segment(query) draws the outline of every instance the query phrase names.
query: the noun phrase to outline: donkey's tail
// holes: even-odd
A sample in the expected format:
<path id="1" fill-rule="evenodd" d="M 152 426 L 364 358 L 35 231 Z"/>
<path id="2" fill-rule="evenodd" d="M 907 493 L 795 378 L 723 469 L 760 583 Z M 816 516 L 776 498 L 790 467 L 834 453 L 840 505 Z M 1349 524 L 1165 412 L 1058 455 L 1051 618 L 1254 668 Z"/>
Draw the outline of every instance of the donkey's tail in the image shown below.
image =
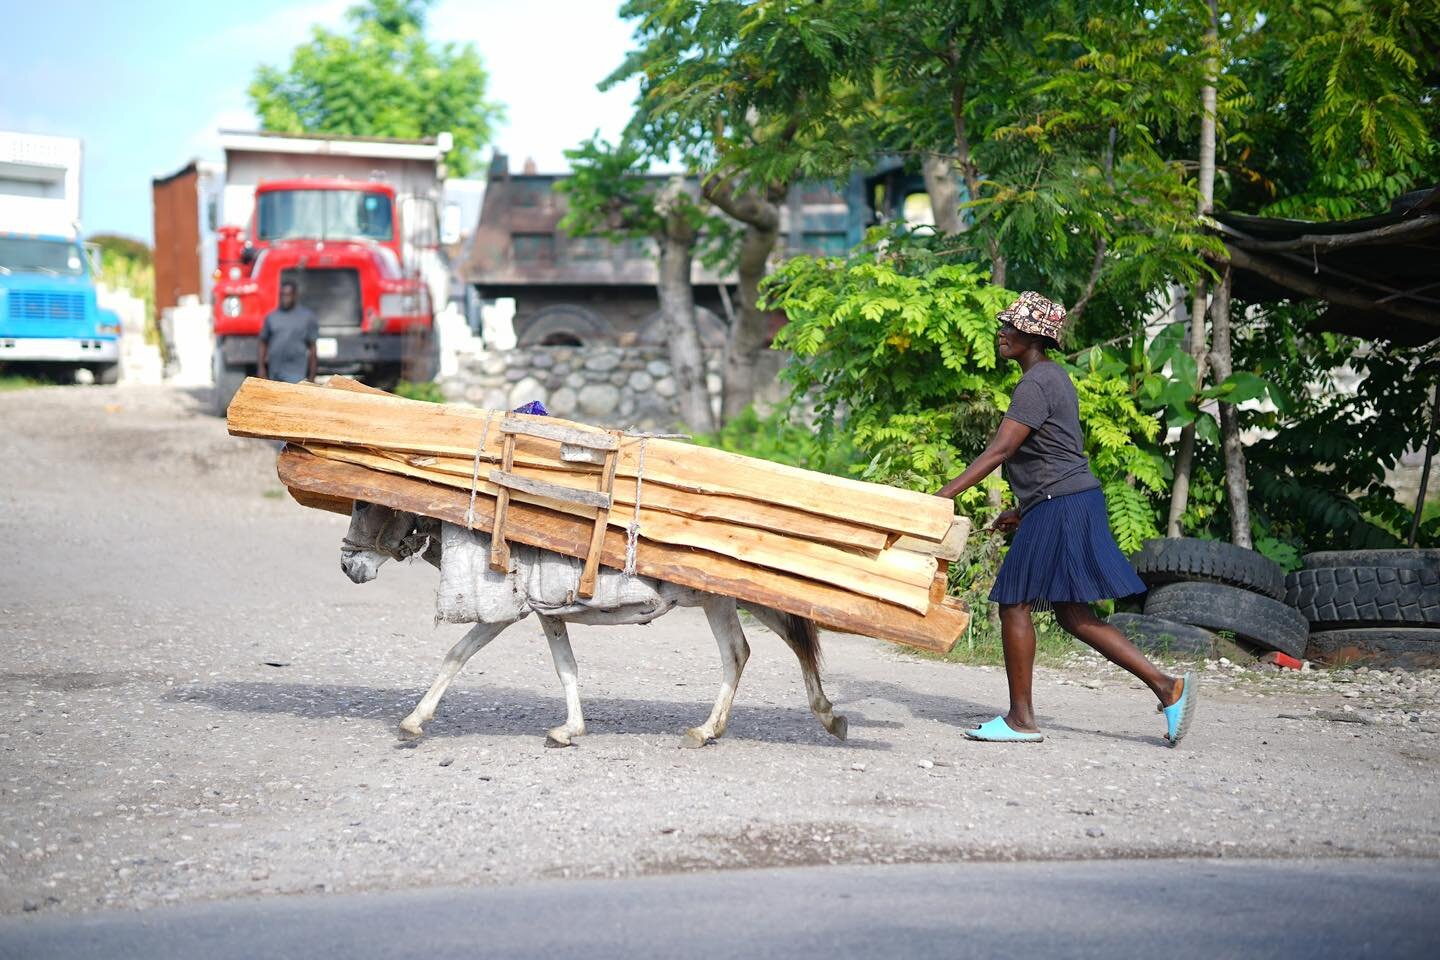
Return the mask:
<path id="1" fill-rule="evenodd" d="M 820 666 L 821 652 L 817 626 L 814 621 L 794 614 L 782 613 L 785 630 L 784 635 L 805 670 L 818 674 Z"/>

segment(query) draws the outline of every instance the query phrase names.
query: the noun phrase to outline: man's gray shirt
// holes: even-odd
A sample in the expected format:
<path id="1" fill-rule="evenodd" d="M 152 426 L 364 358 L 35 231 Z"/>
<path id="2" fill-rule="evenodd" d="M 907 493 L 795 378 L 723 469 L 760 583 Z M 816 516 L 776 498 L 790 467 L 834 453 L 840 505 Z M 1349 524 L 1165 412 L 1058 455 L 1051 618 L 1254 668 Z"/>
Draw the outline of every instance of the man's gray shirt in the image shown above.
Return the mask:
<path id="1" fill-rule="evenodd" d="M 313 311 L 303 306 L 297 305 L 290 310 L 276 309 L 265 317 L 259 339 L 268 346 L 268 379 L 293 383 L 304 380 L 308 374 L 308 349 L 318 339 L 318 321 Z"/>
<path id="2" fill-rule="evenodd" d="M 1085 455 L 1075 387 L 1064 369 L 1053 361 L 1042 361 L 1031 368 L 1016 386 L 1005 417 L 1030 427 L 1032 432 L 1005 465 L 1005 475 L 1024 512 L 1042 500 L 1099 487 Z"/>

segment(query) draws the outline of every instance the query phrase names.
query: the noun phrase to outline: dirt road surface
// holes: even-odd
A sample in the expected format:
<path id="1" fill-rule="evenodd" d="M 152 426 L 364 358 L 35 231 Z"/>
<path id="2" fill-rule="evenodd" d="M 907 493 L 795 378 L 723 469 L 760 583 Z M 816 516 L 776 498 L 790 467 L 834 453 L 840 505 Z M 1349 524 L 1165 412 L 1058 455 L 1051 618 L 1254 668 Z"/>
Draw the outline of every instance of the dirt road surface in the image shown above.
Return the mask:
<path id="1" fill-rule="evenodd" d="M 387 566 L 375 583 L 353 586 L 337 567 L 344 519 L 297 507 L 274 481 L 272 446 L 228 438 L 200 394 L 154 388 L 44 388 L 0 395 L 0 686 L 0 913 L 60 913 L 297 892 L 378 890 L 779 865 L 1046 858 L 1440 856 L 1440 683 L 1434 673 L 1266 675 L 1222 667 L 1204 672 L 1200 715 L 1188 741 L 1171 751 L 1148 693 L 1092 656 L 1037 676 L 1037 707 L 1049 738 L 1043 745 L 982 745 L 962 740 L 961 730 L 1004 709 L 1004 673 L 925 660 L 871 639 L 825 634 L 827 690 L 850 721 L 850 741 L 833 741 L 808 714 L 794 657 L 759 625 L 748 627 L 753 650 L 726 738 L 702 750 L 678 749 L 681 732 L 706 716 L 720 677 L 716 649 L 699 611 L 679 611 L 647 627 L 572 628 L 590 732 L 574 749 L 545 749 L 543 731 L 563 719 L 564 705 L 537 622 L 520 623 L 470 663 L 417 747 L 397 747 L 395 731 L 464 627 L 432 624 L 435 572 L 425 564 Z"/>

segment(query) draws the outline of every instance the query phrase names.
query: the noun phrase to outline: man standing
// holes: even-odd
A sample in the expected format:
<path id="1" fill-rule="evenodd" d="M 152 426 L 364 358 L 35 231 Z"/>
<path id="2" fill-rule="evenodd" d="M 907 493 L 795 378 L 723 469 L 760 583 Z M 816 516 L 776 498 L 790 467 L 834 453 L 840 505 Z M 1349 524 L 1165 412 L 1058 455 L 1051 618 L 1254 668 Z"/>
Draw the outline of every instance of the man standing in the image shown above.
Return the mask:
<path id="1" fill-rule="evenodd" d="M 296 303 L 297 287 L 293 281 L 284 281 L 281 286 L 279 308 L 267 314 L 260 331 L 257 375 L 261 378 L 293 383 L 306 379 L 315 380 L 317 373 L 317 355 L 318 321 L 313 311 Z"/>

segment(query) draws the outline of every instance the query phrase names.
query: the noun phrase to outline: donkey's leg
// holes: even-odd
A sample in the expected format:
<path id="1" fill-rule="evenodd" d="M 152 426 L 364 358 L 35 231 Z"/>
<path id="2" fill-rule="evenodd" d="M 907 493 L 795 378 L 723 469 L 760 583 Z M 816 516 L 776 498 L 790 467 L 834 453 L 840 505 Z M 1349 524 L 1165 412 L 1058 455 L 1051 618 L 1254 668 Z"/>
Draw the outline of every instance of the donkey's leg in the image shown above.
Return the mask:
<path id="1" fill-rule="evenodd" d="M 825 729 L 841 741 L 848 737 L 848 721 L 844 715 L 834 713 L 833 705 L 825 693 L 818 671 L 813 665 L 814 657 L 807 655 L 800 645 L 805 639 L 793 635 L 791 619 L 785 614 L 766 607 L 752 606 L 747 608 L 753 616 L 781 638 L 797 657 L 799 661 L 810 707 Z"/>
<path id="2" fill-rule="evenodd" d="M 561 619 L 540 615 L 540 621 L 548 642 L 556 671 L 564 689 L 567 711 L 566 724 L 549 729 L 545 745 L 556 747 L 572 746 L 574 737 L 583 735 L 586 731 L 578 689 L 578 669 L 569 640 L 567 626 Z"/>
<path id="3" fill-rule="evenodd" d="M 445 659 L 439 674 L 418 705 L 400 724 L 400 735 L 402 739 L 414 739 L 423 735 L 423 726 L 433 718 L 437 706 L 451 682 L 472 656 L 485 646 L 507 627 L 509 623 L 494 624 L 482 623 L 475 626 L 451 648 Z"/>
<path id="4" fill-rule="evenodd" d="M 681 746 L 702 747 L 710 740 L 723 735 L 740 678 L 750 653 L 748 644 L 744 636 L 733 599 L 720 596 L 708 596 L 702 604 L 720 651 L 723 674 L 722 683 L 710 716 L 703 725 L 687 730 Z"/>

